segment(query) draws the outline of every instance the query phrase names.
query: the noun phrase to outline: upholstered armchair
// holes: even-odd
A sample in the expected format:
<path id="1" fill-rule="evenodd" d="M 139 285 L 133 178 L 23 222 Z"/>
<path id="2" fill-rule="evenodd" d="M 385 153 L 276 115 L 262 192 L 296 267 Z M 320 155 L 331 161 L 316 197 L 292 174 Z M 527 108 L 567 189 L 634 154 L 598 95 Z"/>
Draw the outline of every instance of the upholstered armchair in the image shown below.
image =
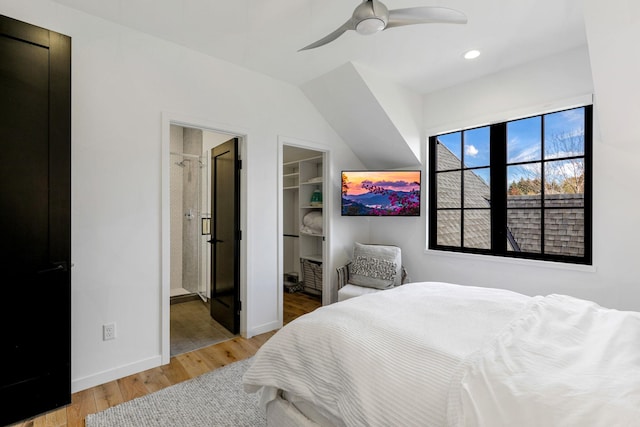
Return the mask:
<path id="1" fill-rule="evenodd" d="M 338 301 L 342 301 L 350 298 L 399 286 L 407 282 L 407 272 L 402 263 L 400 247 L 387 245 L 363 244 L 355 242 L 352 260 L 345 265 L 337 268 L 338 280 Z"/>

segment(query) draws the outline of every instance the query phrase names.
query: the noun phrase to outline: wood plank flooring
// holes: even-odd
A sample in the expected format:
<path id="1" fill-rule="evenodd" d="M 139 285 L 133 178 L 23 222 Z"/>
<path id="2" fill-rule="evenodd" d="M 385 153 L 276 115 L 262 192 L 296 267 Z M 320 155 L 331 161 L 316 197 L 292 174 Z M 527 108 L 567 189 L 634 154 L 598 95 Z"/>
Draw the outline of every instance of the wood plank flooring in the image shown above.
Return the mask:
<path id="1" fill-rule="evenodd" d="M 15 427 L 84 427 L 86 415 L 98 412 L 127 401 L 159 390 L 169 386 L 195 377 L 234 362 L 253 356 L 257 351 L 276 331 L 273 331 L 247 339 L 238 337 L 204 348 L 172 357 L 169 364 L 158 367 L 85 390 L 73 394 L 71 404 L 66 407 L 12 426 Z M 284 293 L 283 320 L 286 324 L 303 314 L 310 312 L 321 306 L 320 298 L 302 293 Z"/>

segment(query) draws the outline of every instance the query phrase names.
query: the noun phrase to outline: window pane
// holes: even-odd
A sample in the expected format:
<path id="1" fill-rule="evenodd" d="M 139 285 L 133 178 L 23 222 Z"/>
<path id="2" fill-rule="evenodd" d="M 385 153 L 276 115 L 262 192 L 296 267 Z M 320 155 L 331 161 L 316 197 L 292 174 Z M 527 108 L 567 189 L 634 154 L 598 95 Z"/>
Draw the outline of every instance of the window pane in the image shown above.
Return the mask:
<path id="1" fill-rule="evenodd" d="M 544 166 L 545 174 L 545 199 L 549 204 L 548 200 L 558 200 L 562 198 L 552 198 L 551 195 L 571 195 L 584 194 L 585 174 L 585 168 L 584 161 L 581 157 L 580 159 L 574 159 L 559 161 L 546 162 Z"/>
<path id="2" fill-rule="evenodd" d="M 584 107 L 550 114 L 544 116 L 545 130 L 544 140 L 545 148 L 545 159 L 560 158 L 584 155 Z"/>
<path id="3" fill-rule="evenodd" d="M 437 174 L 437 208 L 461 208 L 461 174 L 460 170 L 455 172 L 443 172 Z"/>
<path id="4" fill-rule="evenodd" d="M 464 171 L 464 208 L 486 208 L 490 207 L 490 187 L 488 183 L 489 168 L 484 169 L 470 170 Z M 486 182 L 483 176 L 488 177 Z"/>
<path id="5" fill-rule="evenodd" d="M 525 165 L 511 166 L 507 166 L 507 203 L 508 207 L 525 207 L 522 203 L 526 203 L 526 207 L 538 207 L 541 205 L 540 199 L 542 191 L 541 178 L 541 163 L 534 163 Z"/>
<path id="6" fill-rule="evenodd" d="M 541 160 L 541 116 L 514 121 L 507 123 L 507 163 L 513 163 Z"/>
<path id="7" fill-rule="evenodd" d="M 484 127 L 466 131 L 464 132 L 464 162 L 466 168 L 485 166 L 489 166 L 490 162 L 490 127 Z"/>
<path id="8" fill-rule="evenodd" d="M 443 135 L 437 137 L 438 144 L 437 145 L 437 171 L 444 170 L 461 169 L 461 140 L 461 131 L 449 134 Z"/>
<path id="9" fill-rule="evenodd" d="M 545 238 L 544 245 L 545 253 L 550 254 L 584 257 L 585 234 L 584 219 L 584 209 L 545 209 Z"/>
<path id="10" fill-rule="evenodd" d="M 592 105 L 464 130 L 430 138 L 435 145 L 429 147 L 435 158 L 428 175 L 435 191 L 430 193 L 429 228 L 436 234 L 430 237 L 430 244 L 441 249 L 472 253 L 489 253 L 494 255 L 574 263 L 591 263 L 592 230 L 584 224 L 591 224 L 592 191 L 584 186 L 592 180 L 588 174 L 592 159 L 592 134 L 586 125 L 591 125 Z M 490 188 L 497 183 L 499 188 Z"/>
<path id="11" fill-rule="evenodd" d="M 508 242 L 507 247 L 509 251 L 537 253 L 541 252 L 541 209 L 507 209 L 507 234 Z"/>
<path id="12" fill-rule="evenodd" d="M 461 239 L 461 210 L 454 210 L 452 211 L 437 211 L 437 244 L 439 245 L 460 247 Z"/>
<path id="13" fill-rule="evenodd" d="M 491 249 L 491 218 L 489 209 L 472 209 L 464 211 L 464 247 L 470 248 Z"/>

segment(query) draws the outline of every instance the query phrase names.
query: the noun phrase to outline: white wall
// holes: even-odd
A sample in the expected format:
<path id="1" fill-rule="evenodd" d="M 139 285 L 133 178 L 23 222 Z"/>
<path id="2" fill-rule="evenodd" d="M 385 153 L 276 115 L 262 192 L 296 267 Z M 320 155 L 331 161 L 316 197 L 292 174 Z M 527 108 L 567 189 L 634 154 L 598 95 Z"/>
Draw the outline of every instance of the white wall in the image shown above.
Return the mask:
<path id="1" fill-rule="evenodd" d="M 594 64 L 594 80 L 598 83 L 605 78 L 609 84 L 595 85 L 596 100 L 594 134 L 594 177 L 593 238 L 594 268 L 532 261 L 518 261 L 495 257 L 425 251 L 427 210 L 425 204 L 421 219 L 376 219 L 371 226 L 371 240 L 397 244 L 402 247 L 404 261 L 414 281 L 431 280 L 505 288 L 531 295 L 558 293 L 589 299 L 612 308 L 640 310 L 640 289 L 635 268 L 638 256 L 638 233 L 635 223 L 640 204 L 634 194 L 637 187 L 637 162 L 640 152 L 638 125 L 638 104 L 633 94 L 640 93 L 640 85 L 632 78 L 620 83 L 617 67 L 611 67 L 610 45 L 632 37 L 612 37 L 599 47 L 603 51 L 591 59 L 586 47 L 511 69 L 465 84 L 426 95 L 424 99 L 424 122 L 428 135 L 455 129 L 515 118 L 570 106 L 594 91 L 590 64 Z M 635 115 L 626 115 L 633 130 L 599 134 L 601 117 L 635 110 Z M 638 76 L 637 58 L 631 56 L 636 65 L 629 76 Z M 610 98 L 598 89 L 609 93 L 613 90 L 620 93 Z M 423 188 L 426 201 L 428 185 L 426 178 Z M 630 41 L 626 52 L 634 51 Z M 614 129 L 623 125 L 617 120 Z M 428 163 L 423 150 L 424 165 Z M 622 63 L 621 69 L 630 64 Z M 606 10 L 604 5 L 597 8 Z"/>
<path id="2" fill-rule="evenodd" d="M 640 311 L 640 278 L 636 269 L 638 265 L 640 234 L 638 224 L 640 201 L 638 194 L 638 167 L 640 156 L 640 103 L 638 99 L 640 92 L 640 59 L 637 44 L 640 39 L 640 1 L 616 0 L 604 2 L 596 0 L 584 0 L 585 23 L 595 90 L 595 109 L 599 119 L 601 143 L 595 147 L 594 162 L 596 169 L 594 184 L 595 189 L 594 218 L 596 222 L 594 237 L 599 269 L 599 277 L 617 307 Z"/>
<path id="3" fill-rule="evenodd" d="M 262 327 L 278 321 L 278 289 L 280 281 L 277 275 L 277 137 L 284 134 L 324 144 L 334 153 L 332 169 L 357 167 L 359 162 L 298 89 L 256 73 L 45 0 L 0 0 L 0 10 L 5 15 L 69 35 L 72 40 L 72 262 L 72 390 L 76 391 L 161 364 L 161 166 L 162 112 L 168 112 L 246 130 L 247 228 L 244 232 L 247 248 L 247 299 L 243 305 L 247 311 L 247 334 L 251 335 Z M 352 242 L 351 232 L 338 215 L 332 245 L 340 246 L 342 240 Z M 118 338 L 103 343 L 101 328 L 106 322 L 116 322 Z"/>
<path id="4" fill-rule="evenodd" d="M 420 159 L 421 151 L 422 115 L 422 97 L 418 94 L 390 81 L 373 71 L 359 64 L 354 63 L 353 65 L 378 101 L 380 105 L 403 138 L 405 142 L 414 154 L 416 159 Z"/>

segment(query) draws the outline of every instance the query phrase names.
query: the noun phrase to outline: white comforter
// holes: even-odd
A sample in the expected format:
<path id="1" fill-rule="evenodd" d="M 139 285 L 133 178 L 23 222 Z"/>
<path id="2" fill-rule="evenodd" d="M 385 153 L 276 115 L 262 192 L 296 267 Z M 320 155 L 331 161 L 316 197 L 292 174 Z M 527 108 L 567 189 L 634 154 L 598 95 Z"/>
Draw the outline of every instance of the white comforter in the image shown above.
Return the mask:
<path id="1" fill-rule="evenodd" d="M 357 426 L 599 426 L 635 426 L 640 424 L 640 314 L 604 309 L 592 303 L 565 296 L 530 297 L 504 290 L 470 287 L 441 283 L 426 282 L 409 284 L 382 292 L 366 295 L 321 308 L 292 322 L 277 333 L 259 350 L 244 377 L 245 389 L 250 392 L 261 390 L 263 404 L 275 398 L 278 389 L 284 390 L 314 404 L 319 411 L 336 425 Z"/>
<path id="2" fill-rule="evenodd" d="M 523 310 L 530 298 L 513 292 L 429 282 L 408 284 L 386 291 L 354 298 L 318 309 L 288 324 L 262 346 L 244 377 L 245 389 L 251 392 L 262 389 L 263 404 L 274 398 L 278 389 L 285 390 L 314 404 L 321 413 L 338 425 L 357 426 L 445 426 L 448 389 L 461 362 L 484 342 L 492 337 Z"/>
<path id="3" fill-rule="evenodd" d="M 589 427 L 640 426 L 640 313 L 617 311 L 603 308 L 592 302 L 559 295 L 552 295 L 545 297 L 537 297 L 526 313 L 465 361 L 452 385 L 449 404 L 449 426 L 572 426 Z"/>

